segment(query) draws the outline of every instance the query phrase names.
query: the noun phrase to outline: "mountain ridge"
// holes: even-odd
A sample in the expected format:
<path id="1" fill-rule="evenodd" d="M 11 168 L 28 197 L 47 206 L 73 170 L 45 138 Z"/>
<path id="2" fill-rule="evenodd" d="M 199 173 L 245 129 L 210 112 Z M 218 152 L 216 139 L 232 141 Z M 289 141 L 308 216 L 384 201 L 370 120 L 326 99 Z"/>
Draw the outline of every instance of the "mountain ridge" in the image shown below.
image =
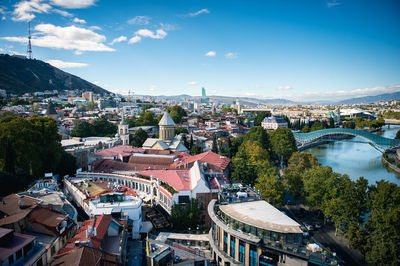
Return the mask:
<path id="1" fill-rule="evenodd" d="M 13 56 L 6 54 L 0 54 L 0 89 L 5 89 L 8 94 L 12 93 L 13 94 L 22 95 L 25 93 L 42 92 L 46 90 L 59 90 L 57 91 L 77 89 L 94 92 L 100 94 L 109 93 L 108 91 L 98 86 L 79 77 L 57 68 L 41 60 L 21 58 L 17 56 Z"/>

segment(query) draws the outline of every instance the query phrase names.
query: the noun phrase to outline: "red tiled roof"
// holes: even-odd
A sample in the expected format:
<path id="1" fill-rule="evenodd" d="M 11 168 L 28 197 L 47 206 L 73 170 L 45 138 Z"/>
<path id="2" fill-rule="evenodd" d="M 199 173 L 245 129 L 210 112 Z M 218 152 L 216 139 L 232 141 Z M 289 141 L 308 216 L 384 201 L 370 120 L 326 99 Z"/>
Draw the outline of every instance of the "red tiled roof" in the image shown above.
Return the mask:
<path id="1" fill-rule="evenodd" d="M 41 201 L 27 196 L 19 196 L 16 194 L 11 194 L 3 198 L 0 202 L 0 214 L 8 215 L 0 220 L 0 226 L 14 223 L 26 217 L 37 205 L 36 204 Z"/>
<path id="2" fill-rule="evenodd" d="M 54 256 L 54 260 L 51 263 L 51 265 L 56 266 L 56 265 L 75 266 L 99 265 L 120 265 L 117 260 L 117 256 L 111 254 L 107 254 L 103 252 L 99 249 L 98 249 L 85 246 L 81 247 L 77 247 L 70 251 L 71 252 L 61 254 Z"/>
<path id="3" fill-rule="evenodd" d="M 190 175 L 190 171 L 187 169 L 169 169 L 165 170 L 147 170 L 139 172 L 138 175 L 147 176 L 149 177 L 152 176 L 155 178 L 159 178 L 162 181 L 168 184 L 178 191 L 187 190 L 191 190 L 192 188 Z"/>
<path id="4" fill-rule="evenodd" d="M 96 155 L 99 155 L 105 157 L 113 157 L 121 155 L 122 156 L 129 156 L 133 153 L 143 153 L 144 151 L 144 149 L 131 146 L 123 145 L 119 145 L 111 148 L 105 149 L 95 152 Z"/>
<path id="5" fill-rule="evenodd" d="M 6 260 L 9 256 L 13 254 L 28 244 L 36 239 L 36 237 L 34 236 L 22 234 L 14 232 L 13 231 L 13 236 L 11 241 L 0 246 L 0 263 Z M 10 229 L 6 229 L 0 228 L 0 232 L 5 230 L 9 230 Z M 7 233 L 10 231 L 6 232 Z"/>
<path id="6" fill-rule="evenodd" d="M 16 194 L 11 194 L 7 196 L 2 198 L 2 201 L 0 201 L 0 211 L 5 214 L 9 216 L 23 212 L 30 207 L 35 206 L 40 200 L 25 196 L 19 196 Z"/>
<path id="7" fill-rule="evenodd" d="M 59 234 L 60 233 L 56 231 L 57 224 L 58 225 L 64 220 L 68 217 L 68 215 L 43 207 L 39 206 L 33 210 L 32 211 L 28 216 L 28 218 L 30 222 L 39 224 L 45 227 L 53 232 L 57 234 Z"/>
<path id="8" fill-rule="evenodd" d="M 96 221 L 95 226 L 97 235 L 90 238 L 86 238 L 86 231 L 89 226 L 93 226 L 94 218 L 83 222 L 81 227 L 77 230 L 74 237 L 70 239 L 64 248 L 59 251 L 59 254 L 61 254 L 69 252 L 75 248 L 75 241 L 92 241 L 92 248 L 99 248 L 107 232 L 109 225 L 111 221 L 111 215 L 102 215 L 96 217 Z"/>
<path id="9" fill-rule="evenodd" d="M 228 157 L 217 154 L 211 151 L 209 151 L 197 155 L 188 157 L 184 157 L 179 161 L 174 164 L 178 167 L 180 167 L 179 166 L 192 163 L 196 161 L 200 161 L 219 168 L 223 170 L 225 170 L 228 165 L 229 165 L 230 161 Z"/>

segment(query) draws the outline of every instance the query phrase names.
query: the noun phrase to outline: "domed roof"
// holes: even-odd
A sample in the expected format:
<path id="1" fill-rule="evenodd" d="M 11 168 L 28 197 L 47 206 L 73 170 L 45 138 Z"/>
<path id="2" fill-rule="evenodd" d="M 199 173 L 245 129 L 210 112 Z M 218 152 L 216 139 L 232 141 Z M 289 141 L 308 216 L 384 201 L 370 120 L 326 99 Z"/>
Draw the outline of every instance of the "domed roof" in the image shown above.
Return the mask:
<path id="1" fill-rule="evenodd" d="M 159 122 L 158 126 L 166 126 L 171 125 L 169 126 L 174 126 L 175 124 L 173 120 L 168 111 L 165 111 L 163 116 Z"/>

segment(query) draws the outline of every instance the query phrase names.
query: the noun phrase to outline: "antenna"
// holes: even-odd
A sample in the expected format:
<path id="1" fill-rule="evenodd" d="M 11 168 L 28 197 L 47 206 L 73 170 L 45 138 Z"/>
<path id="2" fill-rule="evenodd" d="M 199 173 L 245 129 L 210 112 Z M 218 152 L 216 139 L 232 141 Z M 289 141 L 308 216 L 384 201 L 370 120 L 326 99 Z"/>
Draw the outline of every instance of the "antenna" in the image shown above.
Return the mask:
<path id="1" fill-rule="evenodd" d="M 32 59 L 32 54 L 31 39 L 30 23 L 30 20 L 28 23 L 28 44 L 27 51 L 28 59 Z"/>

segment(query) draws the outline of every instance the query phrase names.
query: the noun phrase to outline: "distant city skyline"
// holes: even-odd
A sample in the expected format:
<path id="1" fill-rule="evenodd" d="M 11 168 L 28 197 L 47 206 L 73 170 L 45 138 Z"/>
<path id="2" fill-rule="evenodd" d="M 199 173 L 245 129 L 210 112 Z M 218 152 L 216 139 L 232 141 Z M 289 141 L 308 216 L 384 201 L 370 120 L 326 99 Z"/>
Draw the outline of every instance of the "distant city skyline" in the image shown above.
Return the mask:
<path id="1" fill-rule="evenodd" d="M 23 1 L 5 0 L 0 3 L 0 53 L 27 54 L 28 21 L 31 22 L 33 58 L 42 60 L 96 84 L 110 91 L 127 95 L 129 91 L 142 95 L 174 95 L 187 94 L 201 97 L 201 87 L 205 88 L 208 95 L 232 96 L 264 98 L 281 98 L 300 101 L 321 100 L 337 100 L 400 91 L 400 1 L 355 1 L 322 0 L 302 1 L 161 1 L 49 0 L 29 0 Z"/>

